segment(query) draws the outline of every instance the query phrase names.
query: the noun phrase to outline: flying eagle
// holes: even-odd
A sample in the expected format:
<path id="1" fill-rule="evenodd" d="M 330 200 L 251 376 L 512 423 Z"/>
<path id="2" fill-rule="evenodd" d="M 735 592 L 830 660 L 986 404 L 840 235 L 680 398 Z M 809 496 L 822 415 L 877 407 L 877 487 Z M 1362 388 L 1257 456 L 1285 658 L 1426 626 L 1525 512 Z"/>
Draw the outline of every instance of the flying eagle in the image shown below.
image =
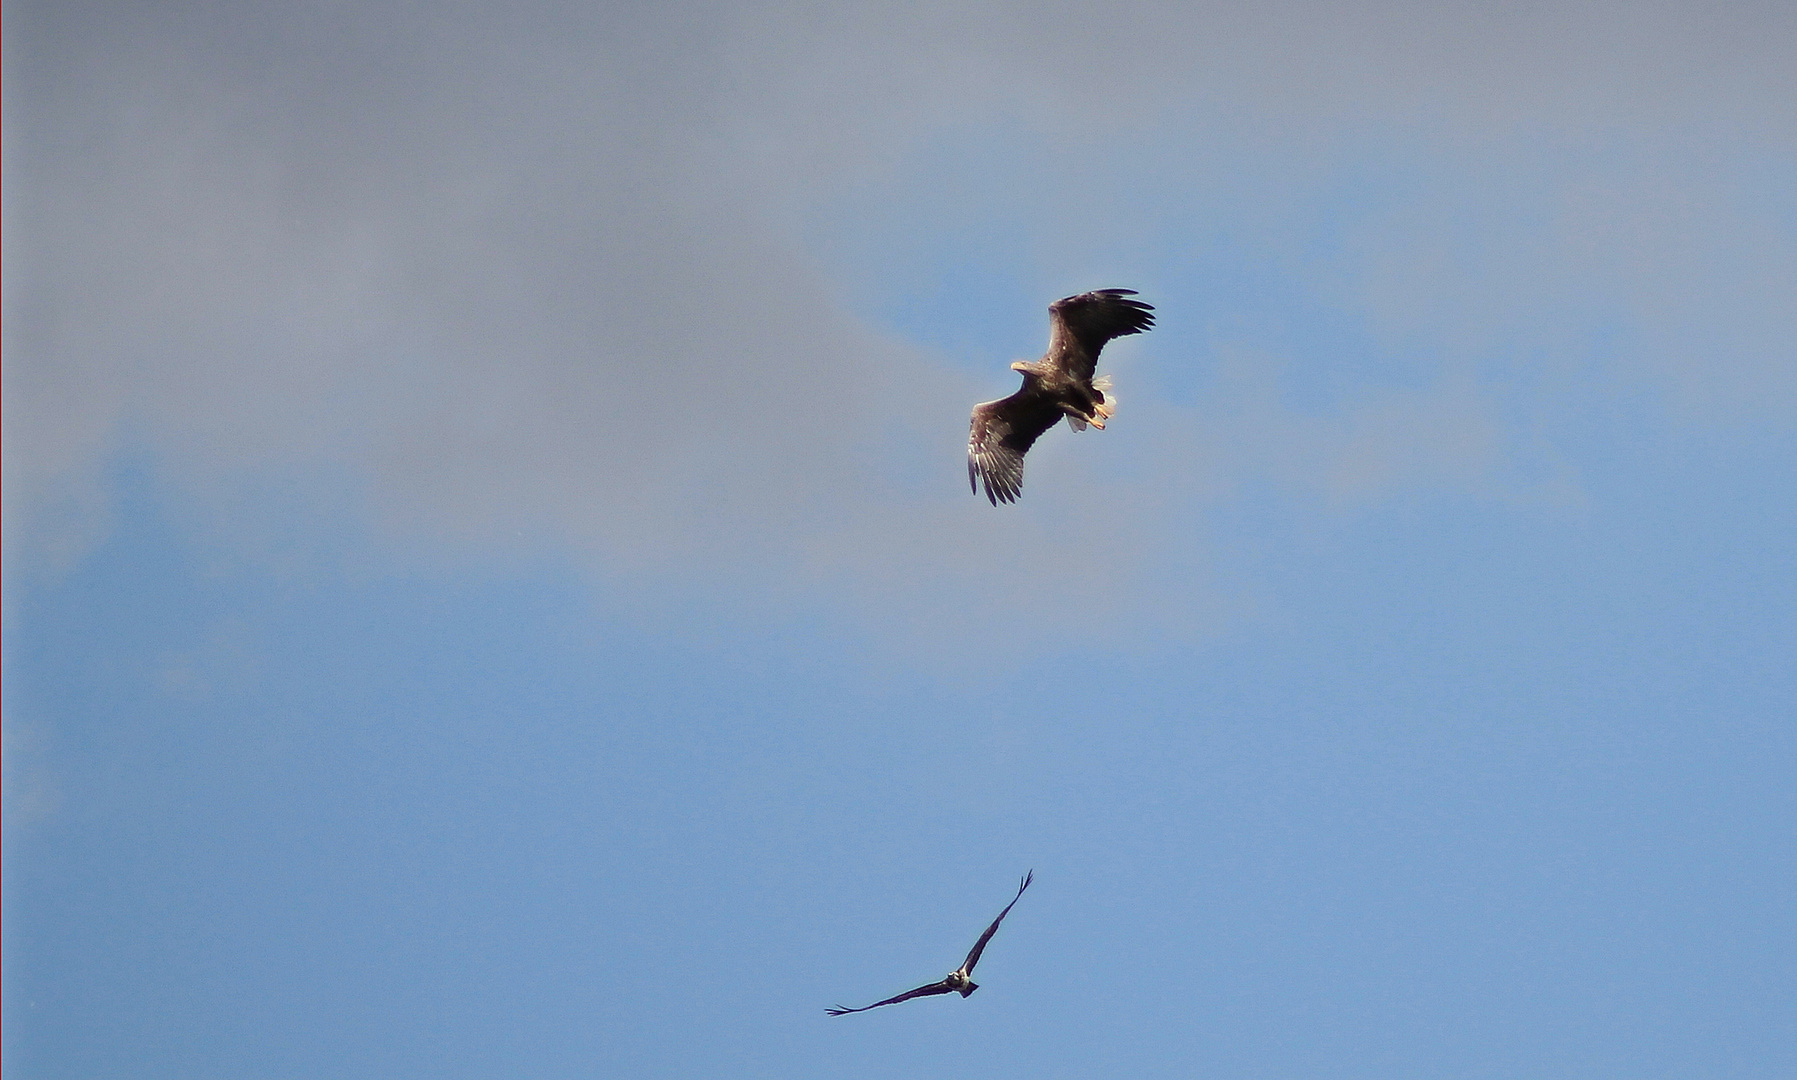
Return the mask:
<path id="1" fill-rule="evenodd" d="M 983 479 L 990 503 L 1014 502 L 1021 491 L 1024 455 L 1037 438 L 1065 416 L 1075 432 L 1089 425 L 1102 429 L 1114 410 L 1114 400 L 1107 399 L 1108 377 L 1093 380 L 1096 362 L 1104 345 L 1113 338 L 1141 333 L 1153 326 L 1152 306 L 1127 298 L 1136 295 L 1133 290 L 1105 289 L 1069 297 L 1050 304 L 1051 340 L 1041 361 L 1012 363 L 1011 368 L 1024 374 L 1021 389 L 1009 397 L 976 405 L 971 416 L 968 465 L 970 486 L 978 494 L 978 479 Z"/>
<path id="2" fill-rule="evenodd" d="M 913 998 L 958 992 L 965 998 L 979 988 L 971 981 L 970 976 L 984 949 L 1006 916 L 1033 879 L 1032 869 L 1022 881 L 1016 896 L 987 928 L 972 948 L 961 966 L 939 982 L 920 987 L 862 1008 L 835 1007 L 826 1010 L 829 1015 L 836 1016 L 863 1011 L 908 1000 Z"/>

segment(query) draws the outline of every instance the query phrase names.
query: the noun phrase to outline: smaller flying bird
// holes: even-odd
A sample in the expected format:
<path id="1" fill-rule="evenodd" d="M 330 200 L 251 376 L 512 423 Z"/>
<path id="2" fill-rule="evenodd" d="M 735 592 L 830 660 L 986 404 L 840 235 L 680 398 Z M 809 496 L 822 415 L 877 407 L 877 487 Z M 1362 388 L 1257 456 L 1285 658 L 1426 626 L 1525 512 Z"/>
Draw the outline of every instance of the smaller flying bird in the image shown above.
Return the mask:
<path id="1" fill-rule="evenodd" d="M 826 1010 L 829 1015 L 836 1016 L 863 1011 L 908 1000 L 913 998 L 958 992 L 965 998 L 979 988 L 971 981 L 970 976 L 984 949 L 1006 916 L 1033 879 L 1032 869 L 1022 881 L 1016 896 L 987 928 L 972 948 L 961 966 L 940 982 L 920 987 L 862 1008 L 835 1007 Z"/>
<path id="2" fill-rule="evenodd" d="M 969 483 L 977 495 L 981 479 L 991 504 L 1014 502 L 1021 492 L 1024 456 L 1036 439 L 1065 417 L 1075 432 L 1090 426 L 1102 429 L 1114 411 L 1115 399 L 1107 399 L 1108 377 L 1094 378 L 1096 363 L 1103 346 L 1113 338 L 1142 333 L 1155 325 L 1151 305 L 1132 299 L 1134 290 L 1104 289 L 1068 297 L 1050 305 L 1051 339 L 1045 355 L 1036 362 L 1017 361 L 1010 366 L 1024 375 L 1023 386 L 1012 396 L 975 405 L 971 417 L 968 456 Z"/>

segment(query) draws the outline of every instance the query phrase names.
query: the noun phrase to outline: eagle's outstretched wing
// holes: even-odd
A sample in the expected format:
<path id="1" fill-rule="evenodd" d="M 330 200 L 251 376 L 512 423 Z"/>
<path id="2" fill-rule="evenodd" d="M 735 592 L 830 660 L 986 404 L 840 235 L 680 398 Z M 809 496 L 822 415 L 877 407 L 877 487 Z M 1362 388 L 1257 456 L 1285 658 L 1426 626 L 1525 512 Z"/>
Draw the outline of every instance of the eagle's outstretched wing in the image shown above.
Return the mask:
<path id="1" fill-rule="evenodd" d="M 968 473 L 971 488 L 977 493 L 983 478 L 988 499 L 993 504 L 1014 502 L 1021 492 L 1024 455 L 1037 439 L 1060 419 L 1063 413 L 1054 401 L 1041 394 L 1023 390 L 1009 397 L 976 405 L 972 412 L 968 452 Z"/>
<path id="2" fill-rule="evenodd" d="M 1155 325 L 1151 305 L 1127 298 L 1137 294 L 1132 290 L 1105 289 L 1067 297 L 1050 305 L 1051 339 L 1044 360 L 1080 378 L 1090 381 L 1095 371 L 1097 358 L 1106 343 L 1117 337 L 1141 333 Z"/>
<path id="3" fill-rule="evenodd" d="M 1016 895 L 1011 902 L 993 921 L 971 949 L 960 970 L 964 974 L 970 975 L 981 956 L 985 947 L 1011 909 L 1033 880 L 1033 868 L 1023 880 Z"/>
<path id="4" fill-rule="evenodd" d="M 828 1015 L 837 1016 L 867 1010 L 908 1000 L 917 997 L 938 995 L 956 992 L 945 979 L 944 981 L 917 988 L 865 1007 L 858 1008 L 834 1007 L 826 1010 Z"/>

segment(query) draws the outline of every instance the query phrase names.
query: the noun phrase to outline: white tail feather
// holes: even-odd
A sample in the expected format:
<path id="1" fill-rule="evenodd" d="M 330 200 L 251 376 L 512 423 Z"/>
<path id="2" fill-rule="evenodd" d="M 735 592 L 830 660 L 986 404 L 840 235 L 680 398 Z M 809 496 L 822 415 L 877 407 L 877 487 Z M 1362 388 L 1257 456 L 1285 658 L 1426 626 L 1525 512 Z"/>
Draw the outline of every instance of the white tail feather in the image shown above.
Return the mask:
<path id="1" fill-rule="evenodd" d="M 1097 405 L 1095 410 L 1100 420 L 1107 420 L 1114 415 L 1117 399 L 1111 391 L 1112 381 L 1109 374 L 1093 379 L 1093 387 L 1105 395 L 1105 401 Z"/>

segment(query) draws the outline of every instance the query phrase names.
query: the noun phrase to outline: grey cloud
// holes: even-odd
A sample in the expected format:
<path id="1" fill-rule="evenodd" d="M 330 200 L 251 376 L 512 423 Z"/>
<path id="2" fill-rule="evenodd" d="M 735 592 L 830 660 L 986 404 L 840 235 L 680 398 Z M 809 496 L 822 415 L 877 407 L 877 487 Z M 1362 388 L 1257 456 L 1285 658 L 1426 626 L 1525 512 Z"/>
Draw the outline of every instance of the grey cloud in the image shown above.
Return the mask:
<path id="1" fill-rule="evenodd" d="M 1012 123 L 1061 132 L 1082 155 L 1185 128 L 1167 118 L 1200 113 L 1297 140 L 1346 122 L 1421 122 L 1466 131 L 1618 129 L 1714 123 L 1788 154 L 1797 38 L 1788 8 L 1617 5 L 1505 14 L 1484 6 L 1128 5 L 434 5 L 368 4 L 9 5 L 7 17 L 7 501 L 43 522 L 99 521 L 96 468 L 124 438 L 144 438 L 187 483 L 228 485 L 259 469 L 317 462 L 366 477 L 373 514 L 401 537 L 443 532 L 481 545 L 527 531 L 560 537 L 608 572 L 745 574 L 771 590 L 792 573 L 819 575 L 845 594 L 889 595 L 891 580 L 926 580 L 916 619 L 929 621 L 968 590 L 1017 596 L 1030 585 L 1009 551 L 1060 544 L 1069 558 L 1116 557 L 1116 515 L 1142 512 L 1126 483 L 1082 513 L 1034 483 L 1031 515 L 994 517 L 957 488 L 965 407 L 987 390 L 849 314 L 842 287 L 799 237 L 813 202 L 888 172 L 942 125 Z M 1421 451 L 1367 443 L 1340 478 L 1400 476 Z M 1429 274 L 1402 269 L 1342 284 L 1378 305 Z M 923 492 L 880 469 L 889 451 L 937 472 L 944 487 Z M 1791 245 L 1760 243 L 1776 293 Z M 1691 252 L 1714 261 L 1733 244 L 1691 233 Z M 1115 581 L 1066 603 L 1123 605 Z M 1462 456 L 1474 472 L 1492 451 L 1468 444 Z M 1382 305 L 1402 333 L 1403 303 Z"/>
<path id="2" fill-rule="evenodd" d="M 1726 145 L 1680 132 L 1676 136 L 1570 145 L 1557 139 L 1501 157 L 1491 148 L 1442 155 L 1465 176 L 1369 214 L 1345 232 L 1342 252 L 1323 291 L 1366 314 L 1392 348 L 1431 353 L 1460 362 L 1501 356 L 1535 369 L 1604 365 L 1615 385 L 1656 391 L 1674 412 L 1719 419 L 1781 420 L 1797 406 L 1797 245 L 1790 198 L 1774 191 L 1773 176 L 1797 177 L 1797 153 L 1778 147 Z"/>

